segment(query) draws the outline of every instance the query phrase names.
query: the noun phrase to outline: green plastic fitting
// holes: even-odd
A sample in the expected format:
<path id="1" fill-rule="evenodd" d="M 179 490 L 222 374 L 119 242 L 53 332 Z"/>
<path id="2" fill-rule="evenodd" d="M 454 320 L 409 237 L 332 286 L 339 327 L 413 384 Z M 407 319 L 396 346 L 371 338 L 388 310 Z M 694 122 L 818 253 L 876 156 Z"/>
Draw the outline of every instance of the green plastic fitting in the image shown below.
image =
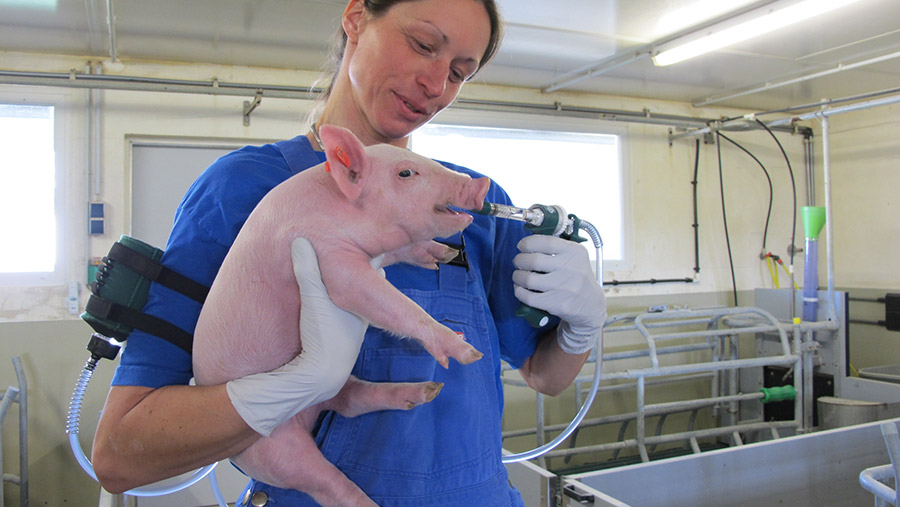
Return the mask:
<path id="1" fill-rule="evenodd" d="M 796 389 L 791 385 L 777 387 L 763 388 L 759 390 L 764 394 L 760 401 L 763 403 L 780 402 L 778 401 L 794 400 L 796 397 Z"/>

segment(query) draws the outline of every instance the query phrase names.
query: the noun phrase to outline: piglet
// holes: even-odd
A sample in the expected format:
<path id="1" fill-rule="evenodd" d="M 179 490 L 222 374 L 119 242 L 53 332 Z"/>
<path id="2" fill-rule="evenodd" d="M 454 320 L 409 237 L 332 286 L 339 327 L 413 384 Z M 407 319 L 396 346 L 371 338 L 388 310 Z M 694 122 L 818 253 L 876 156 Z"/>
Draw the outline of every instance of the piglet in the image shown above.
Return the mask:
<path id="1" fill-rule="evenodd" d="M 381 256 L 383 264 L 404 262 L 432 269 L 456 256 L 455 250 L 432 240 L 458 233 L 471 223 L 472 217 L 451 208 L 480 209 L 489 186 L 488 178 L 473 179 L 404 149 L 388 145 L 364 146 L 349 130 L 324 124 L 320 130 L 327 161 L 293 176 L 269 192 L 250 215 L 226 257 L 204 305 L 194 334 L 193 367 L 197 384 L 217 384 L 251 374 L 273 370 L 294 358 L 302 350 L 299 323 L 301 304 L 291 247 L 296 238 L 307 238 L 316 252 L 322 280 L 333 303 L 392 333 L 417 340 L 446 369 L 450 357 L 464 365 L 482 358 L 482 354 L 396 289 L 372 265 Z M 434 399 L 442 385 L 432 382 L 410 383 L 368 383 L 349 375 L 355 357 L 341 371 L 323 380 L 324 401 L 305 409 L 231 459 L 248 475 L 275 486 L 303 490 L 323 505 L 374 505 L 363 492 L 319 453 L 310 432 L 320 410 L 333 410 L 350 417 L 375 410 L 407 409 Z M 325 340 L 343 340 L 340 335 Z"/>

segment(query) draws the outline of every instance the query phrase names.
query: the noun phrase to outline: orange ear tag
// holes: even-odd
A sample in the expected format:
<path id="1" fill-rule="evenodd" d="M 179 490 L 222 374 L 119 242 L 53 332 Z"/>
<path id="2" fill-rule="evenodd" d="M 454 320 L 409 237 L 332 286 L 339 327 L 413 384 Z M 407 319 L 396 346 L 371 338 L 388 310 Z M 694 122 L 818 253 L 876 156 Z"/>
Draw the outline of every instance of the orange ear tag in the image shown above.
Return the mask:
<path id="1" fill-rule="evenodd" d="M 331 172 L 330 165 L 328 161 L 326 159 L 325 164 L 325 168 L 326 172 Z"/>
<path id="2" fill-rule="evenodd" d="M 347 167 L 349 167 L 351 163 L 349 157 L 343 150 L 340 146 L 336 146 L 336 156 L 340 162 L 344 164 Z"/>

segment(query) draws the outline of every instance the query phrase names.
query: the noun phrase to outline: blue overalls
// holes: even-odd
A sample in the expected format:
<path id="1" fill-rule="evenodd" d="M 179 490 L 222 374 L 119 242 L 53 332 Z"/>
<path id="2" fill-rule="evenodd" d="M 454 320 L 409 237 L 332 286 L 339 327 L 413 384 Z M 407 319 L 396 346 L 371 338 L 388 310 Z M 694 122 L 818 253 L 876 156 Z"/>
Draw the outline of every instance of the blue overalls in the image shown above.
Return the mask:
<path id="1" fill-rule="evenodd" d="M 407 411 L 382 411 L 347 419 L 329 411 L 321 420 L 315 439 L 324 455 L 381 506 L 416 507 L 436 505 L 505 507 L 523 505 L 521 497 L 509 484 L 505 467 L 501 463 L 501 434 L 502 388 L 499 380 L 500 354 L 496 327 L 486 302 L 478 264 L 477 246 L 469 255 L 471 267 L 443 265 L 435 272 L 404 265 L 391 266 L 386 269 L 388 279 L 441 323 L 463 334 L 485 357 L 465 367 L 452 360 L 446 371 L 415 341 L 387 335 L 384 331 L 370 327 L 353 371 L 361 379 L 377 382 L 403 382 L 436 381 L 445 384 L 435 401 Z M 317 505 L 310 497 L 300 492 L 281 490 L 253 481 L 241 497 L 238 506 L 262 505 L 300 506 Z"/>

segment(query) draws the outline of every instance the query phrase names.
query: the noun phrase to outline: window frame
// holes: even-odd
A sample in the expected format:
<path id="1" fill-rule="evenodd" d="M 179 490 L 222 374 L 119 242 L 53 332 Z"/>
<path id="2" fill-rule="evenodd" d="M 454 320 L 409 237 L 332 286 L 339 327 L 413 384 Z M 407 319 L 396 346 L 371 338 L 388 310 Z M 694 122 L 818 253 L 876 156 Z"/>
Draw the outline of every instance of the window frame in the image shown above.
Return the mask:
<path id="1" fill-rule="evenodd" d="M 622 230 L 621 259 L 605 259 L 602 268 L 606 273 L 629 269 L 633 263 L 632 246 L 633 242 L 632 233 L 633 214 L 630 195 L 630 169 L 628 157 L 628 129 L 625 125 L 585 118 L 547 114 L 514 113 L 503 111 L 489 111 L 451 107 L 438 114 L 429 124 L 468 127 L 477 127 L 587 134 L 601 134 L 617 136 L 620 178 L 619 195 L 621 206 L 621 224 Z M 594 255 L 594 246 L 588 246 L 592 259 Z M 584 216 L 585 220 L 592 221 L 591 217 Z M 565 206 L 566 203 L 551 203 Z M 502 187 L 504 182 L 498 182 Z"/>
<path id="2" fill-rule="evenodd" d="M 0 287 L 43 287 L 64 285 L 69 275 L 71 254 L 78 251 L 75 244 L 86 245 L 87 230 L 80 236 L 73 229 L 73 211 L 70 206 L 68 161 L 72 155 L 69 150 L 71 129 L 68 123 L 71 119 L 70 110 L 71 106 L 70 101 L 71 93 L 41 93 L 33 91 L 24 92 L 13 89 L 0 88 L 0 103 L 7 105 L 20 105 L 50 107 L 54 108 L 54 133 L 55 169 L 54 191 L 56 250 L 56 256 L 53 272 L 0 272 Z"/>

